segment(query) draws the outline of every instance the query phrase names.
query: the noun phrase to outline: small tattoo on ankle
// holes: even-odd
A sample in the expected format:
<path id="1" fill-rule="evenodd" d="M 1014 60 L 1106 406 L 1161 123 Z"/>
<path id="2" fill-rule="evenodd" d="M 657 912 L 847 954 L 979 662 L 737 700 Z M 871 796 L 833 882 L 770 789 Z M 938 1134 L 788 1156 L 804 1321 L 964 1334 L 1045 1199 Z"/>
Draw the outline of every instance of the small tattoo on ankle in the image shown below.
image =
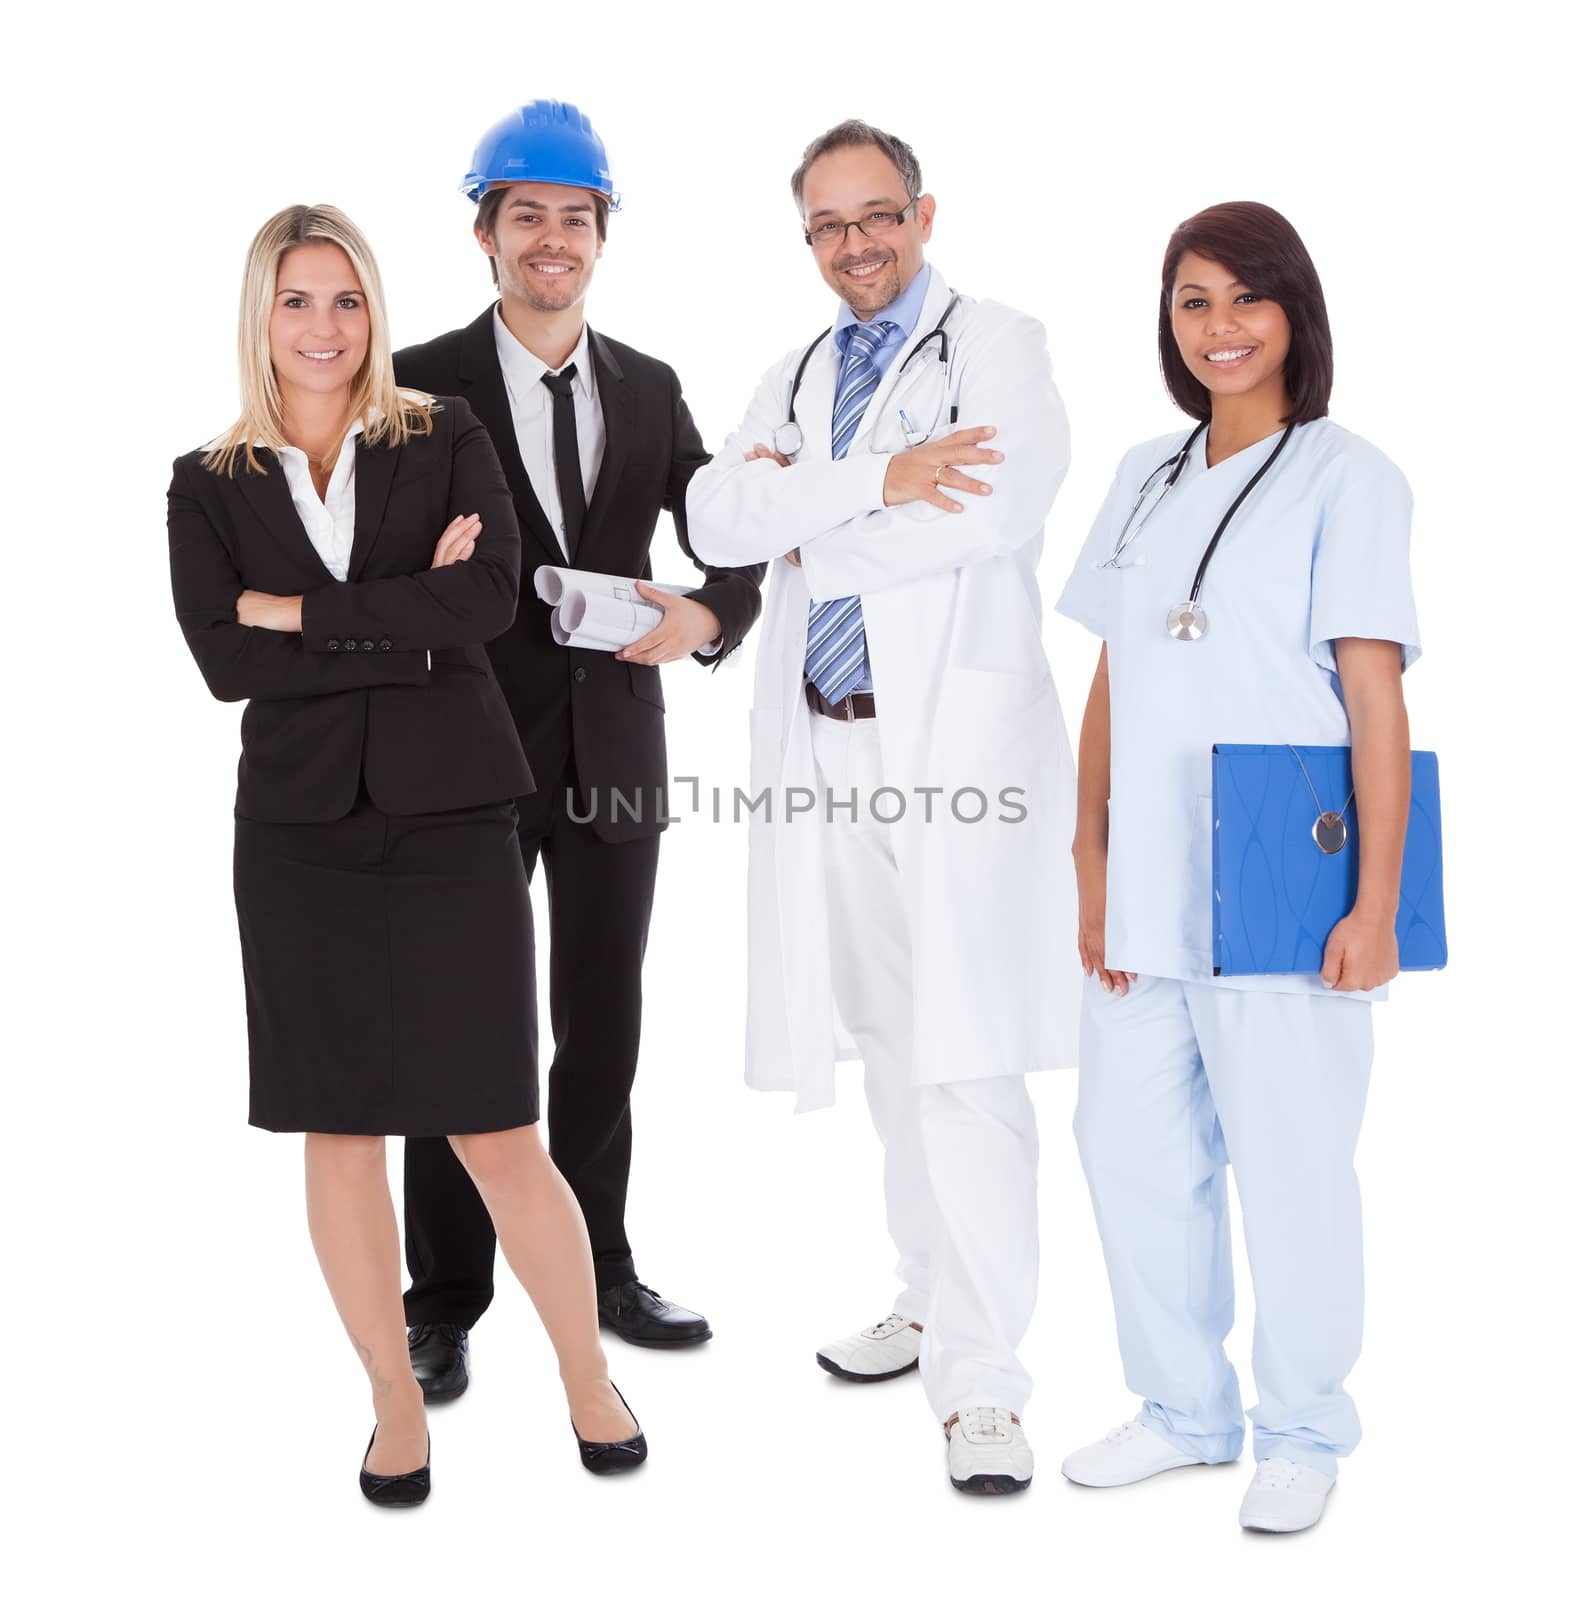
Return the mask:
<path id="1" fill-rule="evenodd" d="M 376 1395 L 384 1397 L 390 1393 L 392 1386 L 392 1380 L 380 1373 L 375 1363 L 371 1350 L 354 1336 L 350 1336 L 357 1353 L 368 1374 Z"/>

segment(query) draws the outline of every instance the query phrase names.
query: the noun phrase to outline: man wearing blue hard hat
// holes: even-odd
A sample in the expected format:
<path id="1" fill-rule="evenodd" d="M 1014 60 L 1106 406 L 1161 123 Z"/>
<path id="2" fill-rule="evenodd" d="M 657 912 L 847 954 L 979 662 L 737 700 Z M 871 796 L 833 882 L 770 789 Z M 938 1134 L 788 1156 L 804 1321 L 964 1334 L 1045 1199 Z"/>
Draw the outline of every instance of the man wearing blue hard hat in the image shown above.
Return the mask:
<path id="1" fill-rule="evenodd" d="M 513 628 L 488 646 L 536 782 L 536 792 L 518 799 L 520 845 L 528 874 L 543 859 L 549 897 L 554 1058 L 549 1075 L 550 1152 L 579 1200 L 591 1237 L 602 1325 L 633 1343 L 671 1349 L 710 1338 L 709 1322 L 639 1282 L 624 1222 L 632 1137 L 628 1102 L 639 1048 L 642 964 L 665 814 L 666 759 L 660 665 L 687 655 L 714 666 L 739 646 L 758 614 L 763 564 L 732 570 L 698 563 L 687 540 L 685 487 L 708 458 L 671 367 L 589 329 L 582 304 L 618 203 L 603 144 L 585 115 L 568 103 L 541 99 L 509 113 L 483 135 L 461 190 L 476 206 L 474 229 L 501 296 L 470 325 L 396 354 L 398 381 L 434 394 L 463 396 L 491 434 L 515 498 L 525 550 L 525 579 Z M 453 1399 L 468 1386 L 467 1332 L 492 1299 L 495 1238 L 488 1215 L 445 1140 L 410 1139 L 406 1154 L 407 1257 L 413 1283 L 406 1297 L 412 1363 L 428 1399 Z M 626 577 L 664 613 L 654 630 L 617 653 L 557 644 L 548 607 L 526 577 L 531 562 Z M 683 553 L 703 571 L 703 583 L 686 596 L 648 588 L 650 546 L 660 512 L 671 511 Z"/>

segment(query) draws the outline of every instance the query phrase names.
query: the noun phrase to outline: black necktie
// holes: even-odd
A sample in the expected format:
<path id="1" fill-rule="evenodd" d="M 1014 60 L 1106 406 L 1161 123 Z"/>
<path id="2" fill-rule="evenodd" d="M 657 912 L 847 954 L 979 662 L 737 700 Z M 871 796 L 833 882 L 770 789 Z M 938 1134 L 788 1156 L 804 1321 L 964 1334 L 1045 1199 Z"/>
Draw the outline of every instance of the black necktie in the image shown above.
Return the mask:
<path id="1" fill-rule="evenodd" d="M 553 395 L 553 448 L 556 482 L 561 505 L 563 526 L 569 560 L 574 558 L 587 508 L 586 503 L 574 408 L 573 383 L 577 371 L 576 364 L 569 364 L 559 373 L 545 373 L 540 380 Z"/>

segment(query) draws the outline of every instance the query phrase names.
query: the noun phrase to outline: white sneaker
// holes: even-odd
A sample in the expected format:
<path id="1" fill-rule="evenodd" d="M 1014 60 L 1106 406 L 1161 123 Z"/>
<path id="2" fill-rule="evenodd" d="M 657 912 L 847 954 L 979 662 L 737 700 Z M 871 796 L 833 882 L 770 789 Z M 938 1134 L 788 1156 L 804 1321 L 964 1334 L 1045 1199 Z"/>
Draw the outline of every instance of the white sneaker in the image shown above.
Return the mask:
<path id="1" fill-rule="evenodd" d="M 1184 1453 L 1136 1419 L 1111 1430 L 1104 1438 L 1073 1453 L 1062 1462 L 1061 1471 L 1070 1481 L 1084 1486 L 1105 1488 L 1131 1484 L 1172 1469 L 1205 1464 L 1200 1459 Z"/>
<path id="2" fill-rule="evenodd" d="M 1033 1456 L 1021 1426 L 1007 1409 L 980 1406 L 962 1409 L 948 1426 L 949 1472 L 954 1488 L 968 1493 L 1007 1494 L 1027 1489 L 1033 1476 Z"/>
<path id="3" fill-rule="evenodd" d="M 821 1347 L 815 1355 L 819 1366 L 836 1377 L 855 1382 L 875 1382 L 897 1377 L 917 1367 L 922 1334 L 908 1320 L 894 1313 L 876 1325 Z"/>
<path id="4" fill-rule="evenodd" d="M 1270 1457 L 1258 1463 L 1254 1477 L 1244 1497 L 1240 1511 L 1240 1524 L 1245 1529 L 1277 1533 L 1298 1531 L 1311 1527 L 1320 1520 L 1335 1480 L 1315 1470 L 1280 1457 Z"/>

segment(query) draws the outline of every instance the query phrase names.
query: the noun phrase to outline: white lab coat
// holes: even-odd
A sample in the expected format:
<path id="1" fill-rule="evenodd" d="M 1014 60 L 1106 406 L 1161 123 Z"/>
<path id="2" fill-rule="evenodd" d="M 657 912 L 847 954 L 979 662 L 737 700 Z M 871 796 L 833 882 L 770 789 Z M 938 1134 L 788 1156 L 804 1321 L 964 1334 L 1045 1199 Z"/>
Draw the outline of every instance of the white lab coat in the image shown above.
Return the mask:
<path id="1" fill-rule="evenodd" d="M 895 836 L 912 943 L 914 1083 L 974 1080 L 1076 1063 L 1080 979 L 1071 850 L 1075 778 L 1072 754 L 1040 635 L 1042 613 L 1035 574 L 1046 514 L 1068 466 L 1070 438 L 1039 322 L 1005 306 L 961 300 L 949 323 L 948 401 L 960 407 L 954 424 L 943 406 L 934 433 L 992 423 L 1006 463 L 982 472 L 994 494 L 968 497 L 955 515 L 917 503 L 885 509 L 882 488 L 888 458 L 869 449 L 877 418 L 935 418 L 940 368 L 932 348 L 902 370 L 907 351 L 943 316 L 951 293 L 938 276 L 931 284 L 914 335 L 886 372 L 844 460 L 830 460 L 830 421 L 838 370 L 836 344 L 829 337 L 808 361 L 796 408 L 806 443 L 792 467 L 742 458 L 785 422 L 793 374 L 804 349 L 791 350 L 763 379 L 742 423 L 688 488 L 689 540 L 700 560 L 728 566 L 770 561 L 751 718 L 750 796 L 772 790 L 770 808 L 750 814 L 748 1081 L 753 1088 L 795 1090 L 800 1111 L 834 1101 L 834 1060 L 857 1055 L 832 1003 L 824 857 L 824 808 L 787 818 L 786 800 L 817 785 L 802 671 L 810 601 L 860 595 L 877 700 L 884 778 L 908 799 Z M 948 802 L 963 789 L 981 790 L 990 802 L 984 821 L 956 821 Z M 941 787 L 930 808 L 915 790 Z M 1009 787 L 1024 791 L 1011 805 L 998 798 Z M 798 546 L 803 566 L 779 559 Z"/>

